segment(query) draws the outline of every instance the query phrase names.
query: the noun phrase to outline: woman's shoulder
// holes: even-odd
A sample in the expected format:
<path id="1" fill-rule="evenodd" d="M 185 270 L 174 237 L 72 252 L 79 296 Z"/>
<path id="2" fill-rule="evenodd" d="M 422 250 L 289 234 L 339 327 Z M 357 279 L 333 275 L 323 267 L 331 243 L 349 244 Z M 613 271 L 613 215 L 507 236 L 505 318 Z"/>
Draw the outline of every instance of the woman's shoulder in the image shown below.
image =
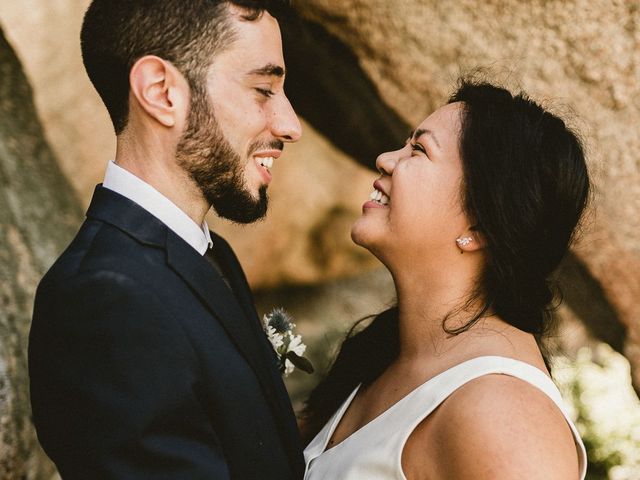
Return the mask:
<path id="1" fill-rule="evenodd" d="M 535 386 L 519 378 L 507 375 L 489 374 L 470 381 L 449 396 L 424 424 L 425 428 L 418 428 L 412 435 L 413 449 L 425 449 L 431 459 L 437 478 L 458 479 L 564 479 L 578 479 L 578 460 L 572 433 L 562 412 L 552 399 Z"/>

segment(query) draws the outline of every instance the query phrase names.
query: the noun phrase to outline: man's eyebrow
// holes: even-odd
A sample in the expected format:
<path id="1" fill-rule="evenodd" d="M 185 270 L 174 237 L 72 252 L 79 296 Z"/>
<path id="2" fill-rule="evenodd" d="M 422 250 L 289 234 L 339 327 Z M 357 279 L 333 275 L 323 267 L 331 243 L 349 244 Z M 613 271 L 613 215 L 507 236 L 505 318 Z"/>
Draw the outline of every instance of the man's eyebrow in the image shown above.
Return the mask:
<path id="1" fill-rule="evenodd" d="M 284 68 L 280 66 L 275 64 L 270 63 L 264 66 L 253 70 L 248 73 L 248 75 L 273 76 L 278 77 L 284 77 L 285 73 Z"/>
<path id="2" fill-rule="evenodd" d="M 434 132 L 428 129 L 417 129 L 413 131 L 412 131 L 409 138 L 414 141 L 416 140 L 423 135 L 428 135 L 434 142 L 437 146 L 437 147 L 441 149 L 441 146 Z"/>

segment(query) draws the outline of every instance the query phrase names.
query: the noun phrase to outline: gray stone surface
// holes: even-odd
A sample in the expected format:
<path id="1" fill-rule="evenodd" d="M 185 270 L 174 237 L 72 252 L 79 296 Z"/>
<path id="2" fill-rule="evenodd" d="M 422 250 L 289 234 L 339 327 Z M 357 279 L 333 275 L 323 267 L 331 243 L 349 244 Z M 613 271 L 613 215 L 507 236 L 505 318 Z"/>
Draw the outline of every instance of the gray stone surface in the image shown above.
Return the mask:
<path id="1" fill-rule="evenodd" d="M 492 67 L 493 77 L 513 87 L 520 87 L 564 116 L 583 133 L 588 146 L 589 162 L 596 186 L 592 208 L 574 252 L 601 286 L 605 296 L 627 329 L 624 352 L 633 364 L 636 390 L 640 390 L 640 152 L 640 7 L 636 1 L 576 0 L 527 1 L 509 0 L 482 2 L 474 0 L 447 1 L 429 0 L 307 0 L 294 3 L 302 16 L 322 25 L 355 52 L 362 68 L 373 81 L 385 102 L 410 124 L 416 124 L 446 99 L 459 72 L 478 66 Z"/>
<path id="2" fill-rule="evenodd" d="M 30 419 L 27 367 L 27 339 L 36 285 L 44 272 L 70 239 L 81 219 L 77 201 L 46 142 L 33 104 L 31 88 L 12 49 L 0 31 L 0 147 L 0 258 L 0 477 L 7 480 L 30 479 L 38 480 L 52 477 L 53 468 L 45 459 L 39 448 Z"/>
<path id="3" fill-rule="evenodd" d="M 576 260 L 563 273 L 585 284 L 569 294 L 584 306 L 571 310 L 584 321 L 588 316 L 591 330 L 615 344 L 623 338 L 623 349 L 633 364 L 637 386 L 640 380 L 640 145 L 640 8 L 635 0 L 478 1 L 474 0 L 298 0 L 293 3 L 305 20 L 322 26 L 320 48 L 329 48 L 326 32 L 341 42 L 351 54 L 343 72 L 368 78 L 348 79 L 348 88 L 366 90 L 366 94 L 347 96 L 355 102 L 382 101 L 385 105 L 355 111 L 348 126 L 368 120 L 366 113 L 392 110 L 392 116 L 412 126 L 445 100 L 460 70 L 487 64 L 510 86 L 518 85 L 563 114 L 578 114 L 574 122 L 588 140 L 590 165 L 597 185 L 591 214 L 574 252 Z M 14 58 L 0 57 L 0 175 L 0 351 L 0 478 L 9 467 L 20 473 L 37 457 L 27 424 L 24 338 L 31 307 L 31 290 L 79 217 L 71 199 L 75 193 L 85 206 L 115 148 L 107 115 L 82 70 L 78 42 L 79 25 L 88 0 L 0 1 L 0 23 L 15 49 L 34 88 L 35 101 L 49 142 L 69 183 L 59 180 L 56 168 L 44 167 L 52 156 L 40 138 L 23 76 L 17 76 Z M 349 147 L 343 138 L 327 141 L 331 115 L 305 123 L 303 141 L 288 150 L 276 165 L 270 218 L 258 225 L 242 229 L 211 219 L 238 251 L 252 283 L 264 290 L 258 296 L 263 312 L 279 304 L 292 310 L 307 337 L 332 340 L 350 323 L 386 300 L 389 284 L 367 274 L 373 263 L 370 256 L 350 244 L 348 230 L 376 175 L 352 163 L 346 151 L 363 164 L 372 165 L 376 152 Z M 322 79 L 324 101 L 327 111 L 346 97 L 330 93 L 342 84 L 339 77 Z M 308 77 L 334 77 L 325 55 Z M 620 318 L 627 329 L 606 328 Z M 25 137 L 17 137 L 19 121 L 25 123 Z M 306 387 L 291 387 L 297 399 Z M 376 131 L 377 125 L 364 125 L 363 131 Z M 343 128 L 340 116 L 334 128 Z M 352 280 L 334 280 L 349 274 Z M 25 191 L 32 203 L 22 201 Z"/>

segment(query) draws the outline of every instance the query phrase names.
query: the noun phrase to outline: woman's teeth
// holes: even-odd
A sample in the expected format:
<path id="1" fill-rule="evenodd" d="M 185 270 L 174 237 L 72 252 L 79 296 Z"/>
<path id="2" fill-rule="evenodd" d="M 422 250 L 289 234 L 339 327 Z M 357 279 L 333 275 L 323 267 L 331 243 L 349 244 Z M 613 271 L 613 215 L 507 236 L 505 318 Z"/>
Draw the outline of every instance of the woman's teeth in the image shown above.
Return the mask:
<path id="1" fill-rule="evenodd" d="M 258 159 L 258 163 L 264 167 L 268 169 L 272 167 L 274 161 L 274 157 L 259 157 Z"/>
<path id="2" fill-rule="evenodd" d="M 388 205 L 389 203 L 389 197 L 382 192 L 376 189 L 375 189 L 371 192 L 370 197 L 370 199 L 382 205 Z"/>

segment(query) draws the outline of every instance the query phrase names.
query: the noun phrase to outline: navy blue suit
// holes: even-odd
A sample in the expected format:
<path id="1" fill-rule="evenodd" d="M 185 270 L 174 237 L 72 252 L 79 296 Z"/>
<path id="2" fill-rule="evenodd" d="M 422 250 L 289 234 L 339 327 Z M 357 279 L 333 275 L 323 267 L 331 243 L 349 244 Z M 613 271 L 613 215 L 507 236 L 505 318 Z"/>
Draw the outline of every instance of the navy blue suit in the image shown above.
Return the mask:
<path id="1" fill-rule="evenodd" d="M 274 479 L 281 480 L 302 478 L 304 467 L 299 437 L 289 399 L 275 364 L 273 351 L 262 331 L 245 276 L 230 246 L 220 237 L 213 234 L 213 250 L 229 286 L 208 261 L 160 221 L 129 199 L 98 185 L 85 221 L 75 239 L 44 277 L 37 290 L 29 348 L 29 364 L 33 418 L 41 445 L 56 464 L 64 479 Z"/>

